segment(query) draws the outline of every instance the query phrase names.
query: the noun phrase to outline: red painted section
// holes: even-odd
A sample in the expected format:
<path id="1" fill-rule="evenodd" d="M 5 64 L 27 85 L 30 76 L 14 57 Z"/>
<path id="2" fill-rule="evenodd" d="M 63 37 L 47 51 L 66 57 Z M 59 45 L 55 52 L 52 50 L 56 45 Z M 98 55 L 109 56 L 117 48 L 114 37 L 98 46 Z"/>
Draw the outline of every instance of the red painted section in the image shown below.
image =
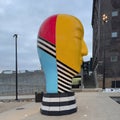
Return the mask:
<path id="1" fill-rule="evenodd" d="M 39 30 L 38 37 L 40 37 L 53 44 L 55 44 L 55 39 L 56 27 L 56 23 L 57 15 L 52 15 L 54 16 L 51 16 L 44 21 L 41 26 Z"/>

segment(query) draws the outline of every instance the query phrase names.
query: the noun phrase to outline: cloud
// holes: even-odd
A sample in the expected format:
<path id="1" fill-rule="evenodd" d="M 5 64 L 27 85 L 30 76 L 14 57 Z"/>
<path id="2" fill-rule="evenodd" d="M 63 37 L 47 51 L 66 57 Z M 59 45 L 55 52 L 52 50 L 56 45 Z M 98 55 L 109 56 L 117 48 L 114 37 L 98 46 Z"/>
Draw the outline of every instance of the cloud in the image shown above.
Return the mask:
<path id="1" fill-rule="evenodd" d="M 53 14 L 64 13 L 73 15 L 79 18 L 82 22 L 84 26 L 85 32 L 85 39 L 90 52 L 91 53 L 92 49 L 91 45 L 92 41 L 92 30 L 91 26 L 92 6 L 92 1 L 90 0 L 62 0 L 0 0 L 0 54 L 1 58 L 0 65 L 0 71 L 6 69 L 14 69 L 15 55 L 15 47 L 13 35 L 16 33 L 18 34 L 18 59 L 19 69 L 40 69 L 40 66 L 37 54 L 36 42 L 37 38 L 38 31 L 41 24 L 47 17 L 53 15 Z M 84 59 L 88 60 L 91 56 L 91 54 L 90 54 Z M 88 4 L 85 3 L 90 3 Z"/>

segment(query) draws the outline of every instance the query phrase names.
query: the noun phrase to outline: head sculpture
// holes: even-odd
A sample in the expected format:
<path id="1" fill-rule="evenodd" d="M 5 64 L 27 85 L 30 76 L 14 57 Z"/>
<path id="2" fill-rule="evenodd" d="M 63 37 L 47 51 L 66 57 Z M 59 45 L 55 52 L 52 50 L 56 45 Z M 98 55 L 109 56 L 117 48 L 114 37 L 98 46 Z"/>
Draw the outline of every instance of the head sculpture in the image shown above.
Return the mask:
<path id="1" fill-rule="evenodd" d="M 59 14 L 51 16 L 44 21 L 41 26 L 39 30 L 38 35 L 37 45 L 38 53 L 43 71 L 44 71 L 46 79 L 46 92 L 49 93 L 58 93 L 71 92 L 71 90 L 72 78 L 77 75 L 81 71 L 81 67 L 83 59 L 83 56 L 87 55 L 87 49 L 86 45 L 84 41 L 84 31 L 82 23 L 75 17 L 70 15 L 62 14 Z"/>

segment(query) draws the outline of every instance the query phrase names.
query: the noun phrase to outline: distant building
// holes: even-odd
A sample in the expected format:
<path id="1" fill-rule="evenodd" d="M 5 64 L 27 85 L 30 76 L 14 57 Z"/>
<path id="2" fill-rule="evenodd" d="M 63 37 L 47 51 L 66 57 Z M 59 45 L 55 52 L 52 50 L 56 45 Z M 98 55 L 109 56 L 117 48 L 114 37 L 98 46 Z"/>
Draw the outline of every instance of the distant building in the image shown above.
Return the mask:
<path id="1" fill-rule="evenodd" d="M 93 0 L 93 11 L 92 18 L 93 36 L 93 68 L 94 74 L 96 81 L 97 87 L 103 87 L 103 80 L 105 77 L 105 87 L 109 87 L 107 88 L 113 87 L 117 87 L 112 85 L 116 80 L 118 85 L 120 82 L 120 0 Z"/>
<path id="2" fill-rule="evenodd" d="M 88 75 L 91 73 L 92 69 L 91 64 L 92 66 L 92 60 L 91 62 L 92 58 L 90 61 L 87 61 L 83 62 L 83 66 L 82 64 L 83 70 L 83 75 L 89 74 Z"/>
<path id="3" fill-rule="evenodd" d="M 4 70 L 0 73 L 7 74 L 11 74 L 15 71 L 9 70 Z"/>

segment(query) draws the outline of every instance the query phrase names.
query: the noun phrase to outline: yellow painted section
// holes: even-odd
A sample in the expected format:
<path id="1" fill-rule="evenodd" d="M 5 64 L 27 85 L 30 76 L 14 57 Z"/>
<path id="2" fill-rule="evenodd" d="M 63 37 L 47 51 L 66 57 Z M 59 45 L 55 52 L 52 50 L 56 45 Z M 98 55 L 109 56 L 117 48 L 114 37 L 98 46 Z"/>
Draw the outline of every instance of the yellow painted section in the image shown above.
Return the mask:
<path id="1" fill-rule="evenodd" d="M 80 72 L 82 63 L 82 57 L 85 55 L 87 55 L 87 48 L 85 42 L 84 43 L 83 38 L 84 32 L 83 27 L 81 23 L 78 19 L 73 16 L 64 14 L 60 14 L 57 16 L 56 27 L 56 58 L 63 63 L 70 67 L 78 72 Z"/>
<path id="2" fill-rule="evenodd" d="M 84 40 L 82 40 L 82 48 L 81 52 L 82 56 L 86 56 L 88 54 L 88 50 L 86 44 Z"/>

